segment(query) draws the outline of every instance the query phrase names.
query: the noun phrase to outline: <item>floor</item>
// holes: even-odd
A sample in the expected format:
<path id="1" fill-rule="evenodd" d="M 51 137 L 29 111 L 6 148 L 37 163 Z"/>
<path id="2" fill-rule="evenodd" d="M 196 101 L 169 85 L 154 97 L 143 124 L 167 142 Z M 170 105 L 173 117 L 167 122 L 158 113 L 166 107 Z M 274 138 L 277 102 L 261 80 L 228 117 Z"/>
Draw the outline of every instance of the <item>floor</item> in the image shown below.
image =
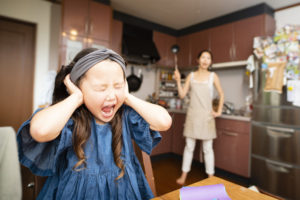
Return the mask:
<path id="1" fill-rule="evenodd" d="M 155 184 L 157 192 L 157 196 L 170 192 L 177 189 L 181 188 L 181 186 L 176 184 L 176 179 L 180 176 L 181 172 L 182 157 L 178 155 L 169 153 L 171 154 L 165 154 L 151 157 L 152 166 L 155 180 Z M 201 162 L 193 161 L 192 165 L 191 170 L 188 175 L 185 186 L 206 178 L 208 177 L 205 173 L 204 166 Z M 225 179 L 243 186 L 248 187 L 249 185 L 249 179 L 235 175 L 220 169 L 216 168 L 215 172 L 215 176 Z"/>

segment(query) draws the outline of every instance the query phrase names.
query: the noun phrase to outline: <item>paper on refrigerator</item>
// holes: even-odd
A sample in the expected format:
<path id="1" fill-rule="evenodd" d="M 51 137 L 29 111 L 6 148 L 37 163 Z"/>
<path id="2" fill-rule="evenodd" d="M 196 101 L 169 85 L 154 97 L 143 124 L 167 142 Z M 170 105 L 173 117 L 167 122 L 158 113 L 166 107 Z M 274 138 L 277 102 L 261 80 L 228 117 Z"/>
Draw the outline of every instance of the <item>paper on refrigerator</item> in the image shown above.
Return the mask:
<path id="1" fill-rule="evenodd" d="M 294 106 L 300 106 L 300 80 L 288 80 L 287 83 L 287 100 L 288 102 L 292 102 Z"/>

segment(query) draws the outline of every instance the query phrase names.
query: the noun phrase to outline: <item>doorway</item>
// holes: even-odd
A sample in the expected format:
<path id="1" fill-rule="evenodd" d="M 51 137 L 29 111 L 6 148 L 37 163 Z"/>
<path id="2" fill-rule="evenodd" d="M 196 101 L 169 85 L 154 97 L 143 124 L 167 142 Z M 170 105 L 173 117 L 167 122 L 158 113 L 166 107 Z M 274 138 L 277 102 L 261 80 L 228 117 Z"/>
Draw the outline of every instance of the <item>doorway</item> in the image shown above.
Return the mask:
<path id="1" fill-rule="evenodd" d="M 36 24 L 24 22 L 0 16 L 0 92 L 1 96 L 0 101 L 0 108 L 1 112 L 0 119 L 0 126 L 12 126 L 17 131 L 20 126 L 25 120 L 29 118 L 32 113 L 33 105 L 34 62 Z"/>
<path id="2" fill-rule="evenodd" d="M 0 92 L 1 96 L 0 101 L 0 126 L 12 126 L 16 132 L 23 122 L 29 118 L 32 113 L 33 107 L 34 60 L 36 29 L 36 25 L 34 24 L 20 21 L 0 16 Z M 35 176 L 25 167 L 21 166 L 22 182 L 23 191 L 22 192 L 22 199 L 26 200 L 35 199 L 35 193 L 34 182 Z"/>

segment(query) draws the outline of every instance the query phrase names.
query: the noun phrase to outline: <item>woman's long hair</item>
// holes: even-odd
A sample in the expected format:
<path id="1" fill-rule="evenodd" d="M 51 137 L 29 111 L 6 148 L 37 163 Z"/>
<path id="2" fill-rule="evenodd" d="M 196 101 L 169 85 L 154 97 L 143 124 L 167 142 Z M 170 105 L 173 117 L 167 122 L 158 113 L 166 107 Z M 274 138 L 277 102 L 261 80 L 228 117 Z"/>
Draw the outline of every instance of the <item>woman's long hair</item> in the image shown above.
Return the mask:
<path id="1" fill-rule="evenodd" d="M 84 147 L 91 134 L 91 122 L 93 118 L 91 113 L 83 103 L 81 106 L 76 109 L 72 115 L 72 118 L 74 122 L 73 137 L 72 136 L 73 147 L 76 155 L 79 161 L 74 165 L 73 169 L 77 171 L 86 168 L 86 157 L 84 151 Z M 64 83 L 64 79 L 71 71 L 76 62 L 81 58 L 98 49 L 92 48 L 87 48 L 78 53 L 70 64 L 66 66 L 62 66 L 56 77 L 55 82 L 54 90 L 52 100 L 52 104 L 55 104 L 63 100 L 69 96 L 66 87 Z M 124 174 L 124 166 L 123 162 L 121 158 L 122 144 L 122 118 L 123 108 L 121 107 L 116 114 L 110 123 L 112 127 L 112 135 L 113 133 L 112 145 L 114 160 L 116 164 L 121 170 L 119 175 L 116 180 L 120 179 Z M 84 75 L 82 75 L 75 84 L 79 86 L 80 81 Z M 125 79 L 125 73 L 124 76 Z"/>

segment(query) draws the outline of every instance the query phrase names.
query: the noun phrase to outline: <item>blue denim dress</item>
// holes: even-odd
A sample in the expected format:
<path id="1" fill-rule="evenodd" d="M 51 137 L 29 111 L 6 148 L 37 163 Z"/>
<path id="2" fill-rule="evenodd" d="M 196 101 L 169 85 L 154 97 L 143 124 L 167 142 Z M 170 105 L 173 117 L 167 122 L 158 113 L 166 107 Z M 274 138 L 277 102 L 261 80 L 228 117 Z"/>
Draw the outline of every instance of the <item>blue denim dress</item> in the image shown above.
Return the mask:
<path id="1" fill-rule="evenodd" d="M 122 138 L 123 142 L 122 153 L 121 157 L 125 166 L 125 174 L 120 180 L 115 180 L 121 170 L 115 165 L 112 148 L 112 136 L 111 127 L 109 123 L 102 125 L 96 124 L 94 118 L 92 121 L 91 135 L 84 148 L 87 165 L 85 169 L 78 171 L 73 170 L 74 165 L 77 163 L 78 159 L 73 149 L 72 142 L 72 132 L 74 125 L 73 120 L 69 120 L 58 137 L 53 141 L 42 143 L 36 142 L 31 136 L 29 132 L 31 118 L 20 127 L 17 137 L 19 152 L 19 157 L 21 164 L 29 168 L 35 174 L 39 176 L 49 176 L 37 199 L 50 199 L 63 200 L 70 199 L 79 200 L 86 199 L 109 200 L 116 199 L 120 200 L 149 199 L 153 197 L 152 192 L 144 175 L 143 171 L 134 151 L 132 138 L 144 152 L 150 154 L 154 146 L 156 146 L 161 139 L 159 132 L 150 130 L 149 125 L 138 113 L 128 106 L 124 106 L 123 119 L 123 133 Z"/>

